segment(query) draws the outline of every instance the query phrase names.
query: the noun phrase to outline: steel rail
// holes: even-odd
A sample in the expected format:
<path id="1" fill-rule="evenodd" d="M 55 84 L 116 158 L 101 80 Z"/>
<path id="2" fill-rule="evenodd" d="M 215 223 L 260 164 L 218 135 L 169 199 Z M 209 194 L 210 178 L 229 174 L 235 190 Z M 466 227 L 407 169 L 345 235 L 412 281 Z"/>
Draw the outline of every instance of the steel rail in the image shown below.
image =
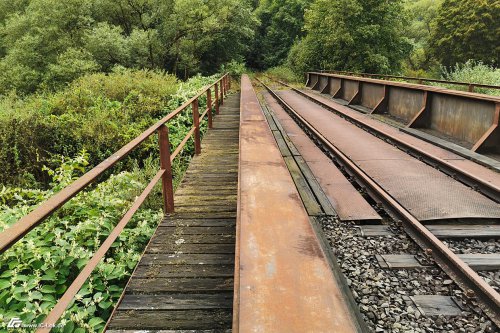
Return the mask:
<path id="1" fill-rule="evenodd" d="M 221 96 L 219 100 L 217 95 L 216 100 L 222 101 L 222 93 L 227 91 L 223 87 L 228 85 L 228 74 L 226 74 L 213 83 L 203 88 L 200 93 L 191 98 L 172 112 L 146 130 L 141 134 L 102 162 L 56 194 L 41 204 L 28 214 L 19 220 L 14 224 L 0 233 L 0 254 L 6 251 L 11 246 L 43 221 L 55 211 L 93 182 L 102 174 L 128 155 L 139 145 L 160 129 L 163 125 L 176 117 L 191 105 L 197 102 L 200 97 L 213 87 L 221 86 Z M 182 143 L 186 144 L 187 140 Z"/>
<path id="2" fill-rule="evenodd" d="M 471 83 L 456 81 L 451 81 L 435 79 L 416 77 L 399 76 L 395 75 L 376 74 L 353 72 L 344 71 L 326 70 L 318 70 L 322 73 L 327 73 L 344 75 L 348 75 L 362 77 L 378 78 L 391 79 L 400 79 L 408 81 L 416 81 L 420 83 L 423 82 L 441 83 L 453 85 L 467 86 L 469 91 L 469 92 L 473 92 L 475 88 L 500 89 L 500 86 L 476 83 Z"/>
<path id="3" fill-rule="evenodd" d="M 500 327 L 500 295 L 474 271 L 423 225 L 408 211 L 351 160 L 301 116 L 269 87 L 263 83 L 259 81 L 288 113 L 295 119 L 308 134 L 321 143 L 335 160 L 339 164 L 365 188 L 373 198 L 382 203 L 394 217 L 402 222 L 404 229 L 410 236 L 427 254 L 432 256 L 437 264 L 452 278 L 468 297 L 476 297 L 479 301 L 480 306 L 486 314 L 496 325 Z"/>
<path id="4" fill-rule="evenodd" d="M 405 142 L 395 136 L 380 130 L 345 113 L 333 107 L 322 102 L 318 99 L 311 96 L 281 81 L 277 81 L 282 85 L 286 86 L 295 92 L 319 105 L 380 138 L 387 141 L 403 150 L 413 156 L 423 160 L 425 163 L 438 168 L 443 172 L 469 186 L 474 188 L 484 195 L 498 203 L 500 202 L 500 188 L 479 177 L 456 166 L 443 159 L 433 155 L 422 149 Z"/>

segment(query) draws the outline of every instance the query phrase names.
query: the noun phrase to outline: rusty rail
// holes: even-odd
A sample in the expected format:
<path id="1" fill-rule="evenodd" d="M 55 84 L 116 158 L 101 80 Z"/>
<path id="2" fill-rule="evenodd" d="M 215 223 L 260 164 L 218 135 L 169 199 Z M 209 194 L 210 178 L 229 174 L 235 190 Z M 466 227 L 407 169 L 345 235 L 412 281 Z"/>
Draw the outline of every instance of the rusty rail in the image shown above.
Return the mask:
<path id="1" fill-rule="evenodd" d="M 391 75 L 379 74 L 375 74 L 355 72 L 344 71 L 326 70 L 321 70 L 317 72 L 325 73 L 345 75 L 364 77 L 371 78 L 387 79 L 391 79 L 417 82 L 418 84 L 422 84 L 426 82 L 435 83 L 441 83 L 450 85 L 467 86 L 469 92 L 474 92 L 474 88 L 495 89 L 500 89 L 500 86 L 483 84 L 477 83 L 472 83 L 457 81 L 451 81 L 418 77 L 412 77 Z"/>
<path id="2" fill-rule="evenodd" d="M 477 298 L 481 307 L 487 315 L 496 325 L 500 325 L 500 294 L 496 291 L 454 253 L 441 241 L 430 232 L 425 226 L 359 167 L 353 161 L 326 138 L 269 87 L 262 83 L 264 87 L 305 131 L 311 137 L 320 144 L 349 175 L 353 176 L 356 180 L 377 202 L 381 202 L 394 218 L 402 222 L 405 230 L 412 239 L 429 255 L 433 257 L 436 262 L 466 293 L 467 297 Z"/>
<path id="3" fill-rule="evenodd" d="M 172 175 L 172 162 L 185 146 L 190 138 L 194 135 L 195 147 L 195 154 L 201 154 L 200 117 L 198 107 L 198 101 L 201 96 L 207 94 L 207 106 L 201 116 L 201 121 L 208 113 L 208 127 L 212 128 L 212 111 L 215 107 L 217 115 L 219 111 L 219 104 L 223 104 L 223 99 L 230 86 L 230 76 L 226 73 L 218 80 L 202 89 L 202 91 L 152 126 L 112 155 L 78 179 L 47 200 L 7 229 L 0 233 L 0 254 L 3 253 L 30 231 L 41 223 L 59 208 L 96 180 L 102 174 L 128 155 L 143 142 L 158 131 L 160 159 L 160 169 L 122 218 L 70 286 L 46 318 L 37 332 L 49 332 L 62 315 L 69 304 L 108 250 L 135 213 L 140 207 L 158 181 L 161 179 L 164 210 L 166 214 L 174 212 L 174 193 Z M 167 123 L 191 107 L 193 114 L 193 127 L 171 155 Z M 212 87 L 215 92 L 215 97 L 212 103 Z"/>

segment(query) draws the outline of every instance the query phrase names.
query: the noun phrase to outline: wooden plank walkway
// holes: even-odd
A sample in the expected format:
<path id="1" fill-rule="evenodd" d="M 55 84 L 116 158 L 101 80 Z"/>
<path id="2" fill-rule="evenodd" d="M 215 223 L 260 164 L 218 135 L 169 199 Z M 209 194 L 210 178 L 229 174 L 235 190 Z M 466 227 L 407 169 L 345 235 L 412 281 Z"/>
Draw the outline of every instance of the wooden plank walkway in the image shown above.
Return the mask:
<path id="1" fill-rule="evenodd" d="M 108 323 L 107 332 L 118 333 L 152 330 L 159 330 L 171 332 L 190 330 L 209 332 L 225 332 L 231 330 L 232 320 L 236 215 L 237 195 L 239 139 L 239 93 L 227 98 L 214 120 L 214 127 L 205 134 L 202 144 L 202 154 L 194 157 L 175 195 L 176 214 L 170 216 L 166 216 L 153 236 L 126 289 L 122 300 Z"/>

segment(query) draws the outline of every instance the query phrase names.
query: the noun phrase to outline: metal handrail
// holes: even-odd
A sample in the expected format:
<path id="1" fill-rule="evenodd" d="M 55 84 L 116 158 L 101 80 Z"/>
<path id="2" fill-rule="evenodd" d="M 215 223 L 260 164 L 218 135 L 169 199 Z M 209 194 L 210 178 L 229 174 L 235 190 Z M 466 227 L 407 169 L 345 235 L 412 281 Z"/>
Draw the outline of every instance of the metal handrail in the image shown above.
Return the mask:
<path id="1" fill-rule="evenodd" d="M 441 83 L 454 85 L 467 86 L 469 92 L 474 92 L 474 88 L 496 89 L 500 89 L 500 86 L 483 84 L 477 83 L 471 83 L 455 81 L 450 81 L 417 77 L 411 77 L 391 75 L 377 74 L 364 73 L 343 71 L 327 70 L 320 70 L 317 72 L 346 75 L 375 78 L 392 79 L 399 79 L 407 81 L 416 81 L 420 84 L 425 83 L 423 82 Z"/>
<path id="2" fill-rule="evenodd" d="M 8 249 L 30 231 L 41 223 L 65 203 L 75 196 L 98 178 L 102 174 L 128 155 L 139 145 L 158 131 L 160 158 L 160 169 L 123 217 L 79 274 L 46 318 L 37 332 L 49 332 L 62 315 L 69 304 L 113 243 L 160 179 L 162 180 L 163 205 L 165 213 L 174 213 L 174 198 L 171 163 L 182 150 L 190 138 L 194 135 L 195 154 L 201 154 L 200 116 L 198 109 L 198 99 L 205 94 L 207 95 L 207 106 L 202 115 L 201 120 L 208 114 L 208 127 L 212 128 L 212 111 L 215 106 L 216 114 L 219 114 L 219 105 L 223 103 L 224 96 L 230 88 L 230 77 L 227 73 L 218 80 L 202 89 L 200 93 L 193 97 L 124 146 L 108 158 L 47 200 L 7 229 L 0 233 L 0 255 Z M 170 150 L 170 143 L 168 135 L 168 128 L 165 124 L 176 117 L 191 106 L 193 114 L 193 127 L 171 155 Z M 212 87 L 215 92 L 215 99 L 212 103 Z"/>

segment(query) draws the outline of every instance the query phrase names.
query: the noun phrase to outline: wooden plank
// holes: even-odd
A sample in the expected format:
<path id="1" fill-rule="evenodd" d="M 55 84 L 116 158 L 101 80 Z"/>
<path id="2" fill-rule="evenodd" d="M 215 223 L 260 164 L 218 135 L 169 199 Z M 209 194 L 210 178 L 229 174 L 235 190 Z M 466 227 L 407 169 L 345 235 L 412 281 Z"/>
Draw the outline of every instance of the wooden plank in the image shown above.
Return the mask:
<path id="1" fill-rule="evenodd" d="M 234 244 L 179 244 L 181 245 L 171 244 L 151 243 L 146 250 L 146 253 L 180 253 L 178 252 L 187 253 L 204 253 L 208 254 L 221 253 L 234 253 Z"/>
<path id="2" fill-rule="evenodd" d="M 389 228 L 387 225 L 364 225 L 360 227 L 359 228 L 360 232 L 362 236 L 367 237 L 380 237 L 394 235 L 394 234 Z"/>
<path id="3" fill-rule="evenodd" d="M 125 295 L 121 303 L 121 310 L 176 310 L 199 309 L 232 309 L 233 296 L 231 292 L 226 293 L 210 294 L 179 294 L 159 295 L 152 297 L 149 295 Z"/>
<path id="4" fill-rule="evenodd" d="M 154 264 L 152 265 L 139 265 L 134 273 L 134 278 L 169 278 L 173 277 L 180 278 L 193 277 L 191 278 L 206 277 L 232 277 L 234 273 L 234 265 L 188 265 L 184 264 L 176 265 L 160 265 Z"/>
<path id="5" fill-rule="evenodd" d="M 197 278 L 137 278 L 131 279 L 127 288 L 127 292 L 130 294 L 155 294 L 179 292 L 193 293 L 198 292 L 210 292 L 233 291 L 233 278 L 226 277 L 210 278 L 199 277 Z"/>
<path id="6" fill-rule="evenodd" d="M 285 156 L 283 157 L 301 198 L 309 216 L 314 216 L 321 215 L 323 212 L 314 195 L 312 191 L 300 170 L 294 158 Z"/>
<path id="7" fill-rule="evenodd" d="M 292 155 L 280 131 L 274 131 L 272 132 L 276 141 L 280 152 L 281 152 L 282 156 L 286 156 L 287 157 L 292 156 Z"/>
<path id="8" fill-rule="evenodd" d="M 456 225 L 448 224 L 436 225 L 426 224 L 426 226 L 436 237 L 441 238 L 465 238 L 469 237 L 480 238 L 500 238 L 500 225 L 487 225 L 483 224 L 477 225 Z"/>
<path id="9" fill-rule="evenodd" d="M 194 254 L 179 253 L 175 254 L 146 254 L 140 259 L 139 265 L 149 265 L 153 264 L 164 265 L 178 265 L 182 264 L 187 265 L 195 265 L 216 264 L 227 265 L 234 264 L 234 259 L 235 259 L 233 254 Z"/>
<path id="10" fill-rule="evenodd" d="M 416 295 L 410 297 L 413 301 L 421 313 L 426 316 L 435 316 L 439 315 L 448 316 L 456 316 L 461 314 L 461 310 L 450 296 L 436 295 Z"/>
<path id="11" fill-rule="evenodd" d="M 317 200 L 321 206 L 325 214 L 330 215 L 337 215 L 333 207 L 328 198 L 323 191 L 320 185 L 314 176 L 312 172 L 304 159 L 300 156 L 294 156 L 295 160 L 306 180 L 314 194 Z"/>
<path id="12" fill-rule="evenodd" d="M 186 234 L 182 233 L 182 229 L 178 230 L 174 235 L 163 228 L 159 228 L 153 237 L 151 241 L 153 244 L 156 243 L 166 244 L 170 243 L 179 244 L 234 244 L 235 240 L 235 233 L 225 234 Z"/>
<path id="13" fill-rule="evenodd" d="M 220 309 L 218 310 L 190 310 L 168 311 L 127 310 L 120 310 L 116 311 L 114 317 L 109 326 L 110 329 L 128 328 L 146 330 L 162 329 L 166 328 L 173 329 L 214 329 L 221 328 L 225 329 L 231 326 L 232 314 L 232 310 L 228 309 Z"/>
<path id="14" fill-rule="evenodd" d="M 233 226 L 236 224 L 236 220 L 232 218 L 228 219 L 177 219 L 175 217 L 169 218 L 164 219 L 160 225 L 161 227 L 184 226 L 201 226 L 212 227 Z"/>
<path id="15" fill-rule="evenodd" d="M 157 230 L 156 234 L 171 234 L 180 233 L 184 235 L 188 234 L 199 235 L 217 235 L 215 234 L 224 235 L 229 235 L 227 234 L 234 235 L 235 233 L 235 229 L 234 225 L 232 226 L 184 226 L 180 225 L 174 226 L 164 226 L 160 225 L 159 229 Z"/>
<path id="16" fill-rule="evenodd" d="M 458 254 L 458 257 L 473 269 L 477 271 L 492 271 L 500 269 L 500 254 Z M 402 254 L 396 255 L 375 255 L 381 267 L 392 269 L 410 269 L 421 268 L 422 266 L 418 260 L 416 259 L 414 255 Z"/>

